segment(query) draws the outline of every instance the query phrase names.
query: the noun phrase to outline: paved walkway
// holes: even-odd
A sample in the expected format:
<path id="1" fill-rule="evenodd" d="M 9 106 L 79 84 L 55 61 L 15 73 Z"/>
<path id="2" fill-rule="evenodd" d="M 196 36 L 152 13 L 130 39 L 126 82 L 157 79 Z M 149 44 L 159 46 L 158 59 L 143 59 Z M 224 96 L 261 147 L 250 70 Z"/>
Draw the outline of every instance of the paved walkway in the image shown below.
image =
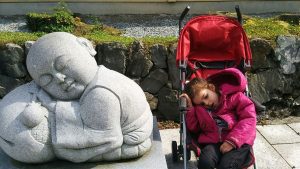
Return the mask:
<path id="1" fill-rule="evenodd" d="M 254 150 L 255 155 L 256 159 L 256 163 L 257 169 L 300 169 L 300 123 L 292 123 L 288 124 L 272 125 L 257 126 L 257 137 L 255 141 Z M 176 163 L 172 163 L 171 145 L 171 141 L 175 140 L 175 141 L 179 142 L 179 129 L 168 129 L 164 130 L 160 130 L 160 133 L 162 141 L 163 151 L 167 160 L 167 164 L 169 169 L 183 169 L 183 161 Z M 188 169 L 197 169 L 196 164 L 196 160 L 193 155 L 191 159 L 188 163 Z M 253 169 L 253 167 L 250 168 Z"/>

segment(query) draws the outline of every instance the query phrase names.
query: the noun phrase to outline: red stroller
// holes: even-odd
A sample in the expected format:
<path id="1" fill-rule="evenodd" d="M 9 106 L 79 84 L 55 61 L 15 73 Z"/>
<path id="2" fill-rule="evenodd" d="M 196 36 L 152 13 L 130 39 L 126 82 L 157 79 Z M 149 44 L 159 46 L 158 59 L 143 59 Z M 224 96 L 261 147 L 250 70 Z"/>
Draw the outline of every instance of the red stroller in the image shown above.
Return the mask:
<path id="1" fill-rule="evenodd" d="M 237 20 L 236 19 L 224 16 L 212 15 L 205 15 L 196 17 L 187 22 L 187 23 L 183 29 L 181 29 L 182 22 L 185 16 L 188 12 L 190 8 L 188 7 L 184 10 L 179 20 L 179 29 L 180 35 L 178 43 L 176 60 L 180 71 L 180 76 L 181 88 L 179 94 L 181 94 L 185 87 L 186 79 L 192 79 L 195 77 L 199 77 L 206 78 L 222 69 L 233 67 L 238 69 L 245 74 L 245 71 L 250 69 L 252 58 L 250 46 L 245 33 L 241 25 L 242 23 L 242 17 L 238 6 L 236 6 Z M 180 143 L 178 146 L 176 141 L 172 141 L 172 157 L 174 162 L 178 161 L 179 158 L 183 158 L 184 162 L 184 168 L 187 168 L 187 160 L 189 160 L 191 156 L 191 152 L 187 147 L 187 134 L 185 121 L 186 107 L 186 100 L 182 98 L 179 105 L 180 111 Z M 245 91 L 248 96 L 249 92 Z M 254 164 L 254 168 L 256 168 L 255 163 Z"/>

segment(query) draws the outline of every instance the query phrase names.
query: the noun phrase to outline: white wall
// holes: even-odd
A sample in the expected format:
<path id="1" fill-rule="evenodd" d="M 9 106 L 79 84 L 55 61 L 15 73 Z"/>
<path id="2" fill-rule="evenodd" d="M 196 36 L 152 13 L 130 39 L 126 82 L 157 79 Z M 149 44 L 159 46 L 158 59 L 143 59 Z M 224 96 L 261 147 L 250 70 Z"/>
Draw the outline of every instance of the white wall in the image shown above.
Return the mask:
<path id="1" fill-rule="evenodd" d="M 213 0 L 209 2 L 208 1 L 188 2 L 188 0 L 182 0 L 175 2 L 169 2 L 171 1 L 175 1 L 177 0 L 133 0 L 136 1 L 148 1 L 146 2 L 133 2 L 129 0 L 116 0 L 113 2 L 102 2 L 105 1 L 110 1 L 108 0 L 66 0 L 68 6 L 73 12 L 85 14 L 99 14 L 97 15 L 109 14 L 176 14 L 180 13 L 187 5 L 191 6 L 190 14 L 200 14 L 217 11 L 234 11 L 235 5 L 240 5 L 242 13 L 255 13 L 278 12 L 300 12 L 300 1 L 245 1 L 215 1 Z M 47 1 L 43 1 L 35 2 L 33 0 L 24 2 L 26 0 L 0 0 L 0 15 L 20 15 L 25 14 L 29 12 L 47 12 L 51 11 L 51 8 L 57 5 L 57 1 L 55 0 L 51 2 Z M 151 1 L 158 1 L 156 2 L 149 2 Z M 120 2 L 125 1 L 127 2 Z"/>

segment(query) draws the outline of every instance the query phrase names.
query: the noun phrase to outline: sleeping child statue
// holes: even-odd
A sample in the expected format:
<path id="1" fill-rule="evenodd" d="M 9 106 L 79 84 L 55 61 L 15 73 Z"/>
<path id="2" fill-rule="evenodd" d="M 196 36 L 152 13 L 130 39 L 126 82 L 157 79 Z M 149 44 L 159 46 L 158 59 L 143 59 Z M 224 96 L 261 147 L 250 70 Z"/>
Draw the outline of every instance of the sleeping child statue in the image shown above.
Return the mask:
<path id="1" fill-rule="evenodd" d="M 0 103 L 0 146 L 6 154 L 18 161 L 29 163 L 38 163 L 50 161 L 56 159 L 62 159 L 74 162 L 112 161 L 139 157 L 146 153 L 151 147 L 151 138 L 153 120 L 151 111 L 142 89 L 133 81 L 121 74 L 108 69 L 102 65 L 98 66 L 93 57 L 96 53 L 90 41 L 84 38 L 80 38 L 66 32 L 55 32 L 43 36 L 32 45 L 26 60 L 27 68 L 33 80 L 32 82 L 22 85 L 6 95 Z"/>

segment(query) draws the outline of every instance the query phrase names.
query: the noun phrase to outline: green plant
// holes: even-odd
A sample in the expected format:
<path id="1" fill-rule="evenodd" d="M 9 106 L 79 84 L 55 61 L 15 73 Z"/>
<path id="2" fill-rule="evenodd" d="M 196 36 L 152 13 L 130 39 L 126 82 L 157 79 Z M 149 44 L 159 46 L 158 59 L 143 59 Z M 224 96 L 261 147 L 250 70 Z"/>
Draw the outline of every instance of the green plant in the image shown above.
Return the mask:
<path id="1" fill-rule="evenodd" d="M 45 32 L 47 33 L 60 31 L 67 32 L 73 32 L 73 31 L 75 27 L 75 20 L 73 16 L 72 17 L 72 12 L 68 9 L 65 3 L 61 2 L 53 9 L 55 13 L 51 14 L 41 13 L 42 14 L 36 13 L 31 13 L 27 14 L 26 18 L 27 20 L 27 24 L 30 30 L 34 32 Z"/>
<path id="2" fill-rule="evenodd" d="M 65 2 L 61 1 L 59 2 L 58 2 L 57 6 L 53 8 L 53 11 L 58 12 L 63 12 L 67 13 L 71 15 L 73 15 L 72 11 L 70 10 Z"/>

